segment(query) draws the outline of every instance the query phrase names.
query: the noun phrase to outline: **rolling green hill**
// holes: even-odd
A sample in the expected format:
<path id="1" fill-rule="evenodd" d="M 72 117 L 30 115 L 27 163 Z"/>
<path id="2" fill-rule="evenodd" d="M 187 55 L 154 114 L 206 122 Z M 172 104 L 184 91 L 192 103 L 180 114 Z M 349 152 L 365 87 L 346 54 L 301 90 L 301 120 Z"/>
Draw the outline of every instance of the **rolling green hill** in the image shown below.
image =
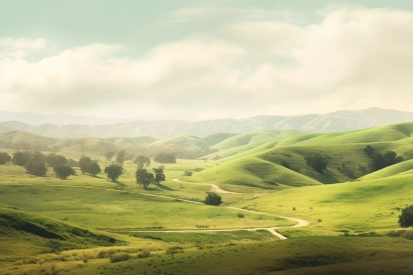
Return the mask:
<path id="1" fill-rule="evenodd" d="M 363 150 L 365 146 L 370 145 L 374 146 L 378 152 L 393 150 L 406 160 L 413 159 L 413 149 L 411 145 L 413 141 L 413 123 L 403 123 L 356 131 L 340 133 L 296 135 L 284 138 L 278 141 L 276 135 L 271 141 L 263 142 L 258 146 L 260 142 L 244 145 L 250 141 L 252 133 L 234 136 L 214 146 L 214 147 L 224 149 L 214 154 L 225 157 L 218 162 L 216 167 L 207 169 L 197 174 L 196 179 L 200 181 L 208 181 L 219 184 L 247 185 L 269 189 L 277 189 L 281 186 L 304 186 L 315 182 L 324 183 L 336 183 L 354 180 L 372 172 L 371 161 Z M 321 175 L 306 165 L 305 156 L 318 152 L 328 158 L 328 166 L 326 171 Z M 406 171 L 411 165 L 409 161 L 399 169 Z M 289 132 L 281 132 L 284 137 Z"/>
<path id="2" fill-rule="evenodd" d="M 40 253 L 57 252 L 62 250 L 86 248 L 101 246 L 110 246 L 123 244 L 122 242 L 106 235 L 90 232 L 92 231 L 69 225 L 69 224 L 46 217 L 9 207 L 5 205 L 0 205 L 0 230 L 2 237 L 0 240 L 0 255 L 2 255 L 2 260 L 10 260 L 22 257 L 31 256 Z"/>

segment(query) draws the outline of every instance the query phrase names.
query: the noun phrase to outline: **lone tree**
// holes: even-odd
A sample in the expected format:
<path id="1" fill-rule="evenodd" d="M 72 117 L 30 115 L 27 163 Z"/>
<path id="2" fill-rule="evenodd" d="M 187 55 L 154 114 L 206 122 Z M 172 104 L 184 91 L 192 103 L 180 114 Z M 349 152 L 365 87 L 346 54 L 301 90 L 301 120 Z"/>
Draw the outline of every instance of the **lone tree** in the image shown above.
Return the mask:
<path id="1" fill-rule="evenodd" d="M 206 196 L 204 201 L 203 201 L 205 204 L 217 206 L 221 204 L 222 202 L 222 198 L 221 196 L 214 192 L 207 192 L 207 196 Z"/>
<path id="2" fill-rule="evenodd" d="M 144 185 L 142 186 L 146 189 L 149 185 L 150 184 L 155 181 L 155 179 L 153 173 L 148 172 L 146 169 L 137 169 L 136 174 L 135 172 L 136 178 L 136 180 L 137 184 Z"/>
<path id="3" fill-rule="evenodd" d="M 307 165 L 322 175 L 328 164 L 327 158 L 318 153 L 315 153 L 310 155 L 305 157 L 305 158 Z"/>
<path id="4" fill-rule="evenodd" d="M 104 172 L 105 173 L 106 173 L 108 178 L 113 182 L 114 182 L 121 176 L 123 172 L 123 167 L 120 165 L 116 164 L 112 164 L 107 167 L 105 167 Z"/>
<path id="5" fill-rule="evenodd" d="M 399 216 L 399 223 L 402 228 L 413 227 L 413 205 L 409 206 L 406 206 L 406 208 L 402 210 L 401 216 L 400 214 Z"/>
<path id="6" fill-rule="evenodd" d="M 0 165 L 6 164 L 7 163 L 11 161 L 11 157 L 8 153 L 4 152 L 0 152 Z"/>
<path id="7" fill-rule="evenodd" d="M 79 160 L 79 166 L 83 174 L 87 173 L 90 165 L 92 162 L 91 158 L 87 156 L 82 156 Z"/>
<path id="8" fill-rule="evenodd" d="M 96 160 L 91 163 L 90 164 L 87 170 L 87 172 L 93 176 L 97 176 L 95 175 L 101 172 L 101 169 L 99 165 Z"/>
<path id="9" fill-rule="evenodd" d="M 162 168 L 160 166 L 159 168 L 155 168 L 151 169 L 154 171 L 154 181 L 158 186 L 161 181 L 165 181 L 166 180 L 165 175 Z"/>
<path id="10" fill-rule="evenodd" d="M 125 158 L 126 152 L 124 150 L 120 150 L 117 154 L 116 159 L 116 163 L 120 165 L 124 165 L 123 164 L 125 160 Z"/>
<path id="11" fill-rule="evenodd" d="M 148 157 L 141 155 L 139 156 L 138 156 L 134 159 L 133 163 L 137 164 L 138 168 L 138 169 L 142 169 L 145 166 L 149 166 L 151 163 L 150 159 Z"/>
<path id="12" fill-rule="evenodd" d="M 30 161 L 25 164 L 25 168 L 29 174 L 37 176 L 45 176 L 47 172 L 47 168 L 45 163 L 39 162 Z"/>
<path id="13" fill-rule="evenodd" d="M 63 180 L 67 179 L 70 175 L 75 175 L 75 173 L 74 169 L 68 166 L 64 165 L 58 165 L 54 167 L 53 170 L 56 174 L 56 176 Z"/>
<path id="14" fill-rule="evenodd" d="M 29 160 L 30 160 L 31 156 L 30 152 L 26 151 L 18 151 L 12 154 L 14 159 L 12 160 L 13 164 L 20 166 L 25 166 Z"/>

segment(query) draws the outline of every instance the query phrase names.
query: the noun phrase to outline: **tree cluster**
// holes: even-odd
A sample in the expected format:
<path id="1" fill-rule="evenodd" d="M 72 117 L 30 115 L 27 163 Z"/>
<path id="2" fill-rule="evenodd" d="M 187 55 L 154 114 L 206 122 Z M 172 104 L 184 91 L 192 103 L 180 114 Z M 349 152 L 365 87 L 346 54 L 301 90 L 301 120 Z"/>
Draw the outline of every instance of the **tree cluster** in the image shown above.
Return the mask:
<path id="1" fill-rule="evenodd" d="M 152 172 L 148 172 L 146 169 L 138 168 L 135 174 L 136 178 L 136 182 L 144 187 L 145 189 L 152 183 L 159 185 L 161 181 L 165 181 L 166 179 L 162 168 L 160 167 L 158 168 L 153 168 L 153 174 Z"/>
<path id="2" fill-rule="evenodd" d="M 323 174 L 326 169 L 328 165 L 328 161 L 326 157 L 318 153 L 314 153 L 312 154 L 305 157 L 305 158 L 307 165 L 316 171 L 321 174 Z"/>
<path id="3" fill-rule="evenodd" d="M 176 163 L 176 155 L 173 153 L 164 153 L 163 152 L 156 154 L 154 157 L 154 161 L 160 163 Z"/>
<path id="4" fill-rule="evenodd" d="M 101 169 L 98 163 L 97 164 L 97 160 L 92 161 L 92 160 L 90 157 L 86 156 L 82 156 L 79 160 L 78 165 L 79 163 L 79 168 L 80 168 L 83 174 L 87 173 L 93 176 L 95 176 L 102 171 L 101 170 Z"/>
<path id="5" fill-rule="evenodd" d="M 393 151 L 387 151 L 384 153 L 380 153 L 375 150 L 375 148 L 370 145 L 367 145 L 363 150 L 368 156 L 371 160 L 372 160 L 371 165 L 373 171 L 376 171 L 403 161 L 403 157 L 399 156 L 397 156 L 397 153 Z"/>

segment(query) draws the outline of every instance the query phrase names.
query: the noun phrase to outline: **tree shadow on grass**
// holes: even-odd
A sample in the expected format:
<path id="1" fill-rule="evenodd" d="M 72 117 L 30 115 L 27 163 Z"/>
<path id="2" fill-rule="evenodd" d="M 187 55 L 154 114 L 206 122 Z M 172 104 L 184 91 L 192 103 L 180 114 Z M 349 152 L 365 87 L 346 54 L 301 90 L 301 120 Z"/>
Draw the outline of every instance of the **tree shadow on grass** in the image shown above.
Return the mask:
<path id="1" fill-rule="evenodd" d="M 169 191 L 175 191 L 175 189 L 173 189 L 167 186 L 160 184 L 155 186 L 159 187 L 158 188 Z"/>
<path id="2" fill-rule="evenodd" d="M 100 179 L 104 179 L 107 177 L 103 177 L 95 175 L 96 176 L 92 176 L 92 177 Z"/>
<path id="3" fill-rule="evenodd" d="M 330 184 L 339 183 L 340 181 L 336 178 L 331 175 L 327 174 L 318 174 L 316 178 L 318 181 L 324 184 Z"/>

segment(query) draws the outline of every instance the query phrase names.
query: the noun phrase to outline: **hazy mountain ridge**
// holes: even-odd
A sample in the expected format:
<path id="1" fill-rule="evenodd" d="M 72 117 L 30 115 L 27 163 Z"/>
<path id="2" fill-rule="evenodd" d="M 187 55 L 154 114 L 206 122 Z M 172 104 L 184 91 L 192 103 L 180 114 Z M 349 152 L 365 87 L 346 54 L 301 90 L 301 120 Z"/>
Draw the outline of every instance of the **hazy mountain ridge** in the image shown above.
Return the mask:
<path id="1" fill-rule="evenodd" d="M 394 110 L 388 110 L 376 108 L 354 111 L 341 111 L 325 114 L 314 114 L 295 116 L 259 116 L 241 119 L 222 119 L 193 122 L 178 120 L 138 121 L 96 125 L 72 124 L 48 124 L 35 125 L 24 123 L 17 121 L 10 121 L 0 122 L 0 132 L 17 131 L 23 131 L 44 136 L 60 138 L 73 138 L 94 137 L 99 138 L 122 137 L 133 137 L 142 136 L 161 137 L 185 135 L 204 136 L 220 133 L 245 133 L 257 130 L 298 130 L 312 132 L 338 132 L 355 130 L 396 123 L 413 121 L 413 112 L 406 112 Z"/>

